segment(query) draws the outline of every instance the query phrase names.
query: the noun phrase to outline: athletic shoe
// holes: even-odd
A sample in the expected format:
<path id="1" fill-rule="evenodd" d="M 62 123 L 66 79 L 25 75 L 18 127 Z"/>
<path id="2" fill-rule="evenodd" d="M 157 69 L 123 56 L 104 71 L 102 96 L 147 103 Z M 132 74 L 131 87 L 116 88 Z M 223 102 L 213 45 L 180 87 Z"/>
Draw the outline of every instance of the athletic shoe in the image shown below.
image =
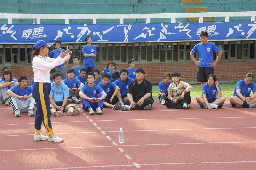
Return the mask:
<path id="1" fill-rule="evenodd" d="M 101 115 L 102 115 L 102 112 L 101 107 L 97 107 L 96 110 L 96 114 Z"/>
<path id="2" fill-rule="evenodd" d="M 5 106 L 9 106 L 10 104 L 9 105 L 9 101 L 10 100 L 6 99 L 5 104 Z"/>
<path id="3" fill-rule="evenodd" d="M 145 110 L 151 110 L 152 109 L 152 105 L 150 104 L 149 104 L 145 106 L 144 109 Z"/>
<path id="4" fill-rule="evenodd" d="M 78 97 L 72 97 L 72 102 L 76 103 L 76 104 L 80 102 L 77 98 Z"/>
<path id="5" fill-rule="evenodd" d="M 208 106 L 205 104 L 200 104 L 200 107 L 206 109 L 208 109 Z"/>
<path id="6" fill-rule="evenodd" d="M 21 111 L 17 110 L 15 112 L 15 117 L 20 117 L 20 112 Z"/>
<path id="7" fill-rule="evenodd" d="M 183 108 L 185 109 L 189 109 L 190 108 L 189 104 L 185 103 L 183 103 Z"/>
<path id="8" fill-rule="evenodd" d="M 165 101 L 166 102 L 163 98 L 161 101 L 161 105 L 165 105 Z"/>
<path id="9" fill-rule="evenodd" d="M 34 116 L 34 112 L 31 108 L 29 111 L 28 109 L 28 116 Z"/>
<path id="10" fill-rule="evenodd" d="M 39 135 L 34 135 L 34 141 L 44 141 L 48 139 L 48 136 L 45 136 L 41 134 Z"/>
<path id="11" fill-rule="evenodd" d="M 121 109 L 121 103 L 114 105 L 112 109 L 116 110 Z"/>
<path id="12" fill-rule="evenodd" d="M 88 107 L 89 115 L 94 115 L 94 110 L 90 107 Z"/>
<path id="13" fill-rule="evenodd" d="M 249 104 L 249 108 L 256 108 L 256 103 L 252 104 Z"/>
<path id="14" fill-rule="evenodd" d="M 63 142 L 63 139 L 62 139 L 56 135 L 52 136 L 54 137 L 48 137 L 48 141 L 51 142 Z"/>
<path id="15" fill-rule="evenodd" d="M 127 105 L 122 105 L 121 108 L 122 112 L 123 111 L 131 110 L 131 107 Z"/>
<path id="16" fill-rule="evenodd" d="M 218 109 L 218 105 L 216 104 L 211 103 L 210 105 L 212 109 Z"/>

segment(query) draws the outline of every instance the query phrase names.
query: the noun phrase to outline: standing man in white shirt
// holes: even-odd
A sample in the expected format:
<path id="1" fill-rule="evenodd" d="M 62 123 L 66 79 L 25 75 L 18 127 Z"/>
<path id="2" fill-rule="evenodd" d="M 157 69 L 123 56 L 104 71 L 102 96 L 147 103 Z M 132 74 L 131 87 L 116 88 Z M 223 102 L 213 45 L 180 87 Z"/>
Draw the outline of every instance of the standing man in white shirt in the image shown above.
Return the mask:
<path id="1" fill-rule="evenodd" d="M 48 140 L 49 142 L 61 142 L 64 140 L 60 138 L 54 133 L 54 132 L 51 125 L 50 116 L 51 118 L 50 103 L 49 96 L 51 88 L 50 74 L 50 70 L 59 65 L 62 64 L 68 60 L 69 60 L 71 52 L 68 48 L 68 46 L 66 52 L 61 52 L 61 54 L 55 59 L 48 57 L 49 50 L 48 47 L 49 44 L 42 40 L 38 40 L 33 47 L 33 59 L 32 64 L 34 75 L 34 84 L 32 93 L 33 97 L 37 103 L 37 109 L 35 117 L 35 130 L 34 141 L 36 141 L 47 140 L 47 137 L 41 134 L 41 124 L 43 120 L 46 130 L 47 134 L 49 135 Z"/>

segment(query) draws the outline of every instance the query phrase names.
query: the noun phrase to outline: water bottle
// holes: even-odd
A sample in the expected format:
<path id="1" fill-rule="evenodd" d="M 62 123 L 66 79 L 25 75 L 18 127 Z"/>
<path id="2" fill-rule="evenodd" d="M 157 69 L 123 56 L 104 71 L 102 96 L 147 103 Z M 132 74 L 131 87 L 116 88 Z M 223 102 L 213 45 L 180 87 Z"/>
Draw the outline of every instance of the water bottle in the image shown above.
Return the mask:
<path id="1" fill-rule="evenodd" d="M 124 143 L 124 137 L 123 130 L 124 129 L 120 128 L 119 135 L 119 143 L 122 144 Z"/>

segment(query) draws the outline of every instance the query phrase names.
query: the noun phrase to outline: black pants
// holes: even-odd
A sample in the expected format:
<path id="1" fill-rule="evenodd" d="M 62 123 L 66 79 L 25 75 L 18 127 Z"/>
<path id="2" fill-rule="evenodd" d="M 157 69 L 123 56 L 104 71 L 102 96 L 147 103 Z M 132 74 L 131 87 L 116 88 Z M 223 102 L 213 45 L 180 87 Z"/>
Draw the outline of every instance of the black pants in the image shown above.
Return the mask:
<path id="1" fill-rule="evenodd" d="M 175 102 L 169 100 L 168 98 L 166 101 L 166 106 L 169 108 L 183 109 L 183 104 L 185 103 L 190 104 L 191 102 L 190 92 L 187 92 L 184 96 L 184 98 L 180 100 L 177 101 L 177 103 L 173 103 Z"/>
<path id="2" fill-rule="evenodd" d="M 152 98 L 146 98 L 144 101 L 144 102 L 141 106 L 137 105 L 137 102 L 139 101 L 135 101 L 136 104 L 134 108 L 130 108 L 133 110 L 144 110 L 144 107 L 150 104 L 152 105 L 154 101 Z M 124 103 L 124 105 L 130 105 L 130 101 L 128 100 L 127 99 Z"/>

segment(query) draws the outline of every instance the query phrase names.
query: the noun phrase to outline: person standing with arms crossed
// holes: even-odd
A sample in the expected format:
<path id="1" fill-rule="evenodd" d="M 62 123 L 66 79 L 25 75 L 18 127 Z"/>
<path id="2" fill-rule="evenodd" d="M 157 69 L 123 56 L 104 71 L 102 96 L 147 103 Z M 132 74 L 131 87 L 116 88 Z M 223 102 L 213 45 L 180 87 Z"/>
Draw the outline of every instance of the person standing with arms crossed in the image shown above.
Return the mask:
<path id="1" fill-rule="evenodd" d="M 86 44 L 82 49 L 82 51 L 84 58 L 82 67 L 85 67 L 86 69 L 86 73 L 92 72 L 95 67 L 95 61 L 94 57 L 95 58 L 97 53 L 97 49 L 96 46 L 91 44 L 92 42 L 92 37 L 90 36 L 86 36 L 85 39 Z"/>
<path id="2" fill-rule="evenodd" d="M 46 41 L 41 40 L 37 41 L 33 47 L 33 59 L 32 64 L 34 75 L 34 82 L 35 82 L 33 87 L 32 94 L 33 97 L 37 103 L 37 109 L 35 117 L 35 128 L 34 141 L 48 140 L 50 142 L 60 142 L 64 141 L 56 135 L 52 129 L 50 117 L 51 117 L 50 105 L 50 101 L 49 96 L 51 88 L 50 74 L 50 70 L 59 65 L 62 64 L 68 60 L 69 60 L 71 52 L 68 48 L 68 46 L 66 52 L 61 52 L 59 56 L 55 59 L 48 57 L 49 50 L 47 46 L 50 45 L 45 42 Z M 42 122 L 44 123 L 46 130 L 46 131 L 49 136 L 49 137 L 42 135 L 41 130 L 41 126 Z"/>
<path id="3" fill-rule="evenodd" d="M 214 67 L 216 66 L 222 55 L 222 53 L 218 47 L 213 43 L 212 42 L 208 42 L 208 32 L 206 31 L 201 31 L 200 36 L 201 42 L 194 46 L 190 53 L 191 58 L 195 64 L 197 67 L 198 65 L 197 78 L 197 82 L 201 82 L 201 86 L 205 84 L 208 80 L 208 76 L 211 74 L 214 74 Z M 194 55 L 198 52 L 199 54 L 199 60 L 198 62 L 194 56 Z M 213 60 L 213 53 L 217 53 L 217 57 L 214 63 Z"/>

